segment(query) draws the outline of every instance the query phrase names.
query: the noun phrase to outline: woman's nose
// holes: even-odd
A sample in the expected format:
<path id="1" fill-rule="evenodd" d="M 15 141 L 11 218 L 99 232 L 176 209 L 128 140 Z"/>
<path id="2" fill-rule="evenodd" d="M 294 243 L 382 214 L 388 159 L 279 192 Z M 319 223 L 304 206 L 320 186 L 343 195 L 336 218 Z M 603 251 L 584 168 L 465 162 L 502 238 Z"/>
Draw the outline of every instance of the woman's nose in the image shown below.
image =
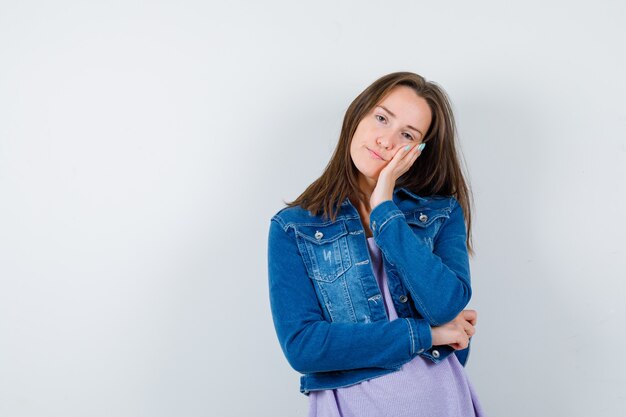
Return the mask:
<path id="1" fill-rule="evenodd" d="M 386 136 L 381 136 L 383 137 L 379 137 L 377 141 L 379 145 L 383 147 L 388 150 L 394 147 L 394 141 L 388 137 Z"/>

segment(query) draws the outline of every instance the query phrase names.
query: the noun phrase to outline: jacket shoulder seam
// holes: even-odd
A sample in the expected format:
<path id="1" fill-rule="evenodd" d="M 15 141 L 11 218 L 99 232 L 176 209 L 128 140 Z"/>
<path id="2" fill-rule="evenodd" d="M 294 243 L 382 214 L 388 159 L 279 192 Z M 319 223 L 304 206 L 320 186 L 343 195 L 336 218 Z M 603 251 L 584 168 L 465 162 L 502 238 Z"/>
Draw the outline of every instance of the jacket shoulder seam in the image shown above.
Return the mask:
<path id="1" fill-rule="evenodd" d="M 284 231 L 286 232 L 289 226 L 289 225 L 284 222 L 277 213 L 271 219 L 271 221 L 275 221 L 280 225 L 283 230 Z"/>

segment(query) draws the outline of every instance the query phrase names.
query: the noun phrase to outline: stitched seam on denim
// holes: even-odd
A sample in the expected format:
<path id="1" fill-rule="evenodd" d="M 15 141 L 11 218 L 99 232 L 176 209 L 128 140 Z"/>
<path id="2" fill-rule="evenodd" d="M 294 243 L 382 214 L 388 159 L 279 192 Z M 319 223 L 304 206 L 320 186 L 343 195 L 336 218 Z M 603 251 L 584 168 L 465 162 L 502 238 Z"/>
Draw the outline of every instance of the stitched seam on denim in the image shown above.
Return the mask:
<path id="1" fill-rule="evenodd" d="M 411 342 L 411 354 L 412 356 L 415 352 L 415 346 L 414 335 L 412 327 L 410 322 L 408 318 L 405 318 L 406 321 L 409 327 L 410 336 Z"/>
<path id="2" fill-rule="evenodd" d="M 374 377 L 370 376 L 366 376 L 362 378 L 364 379 L 360 379 L 354 382 L 352 382 L 342 385 L 336 386 L 332 386 L 329 388 L 320 388 L 311 390 L 307 390 L 310 392 L 313 391 L 317 391 L 321 390 L 330 389 L 340 388 L 352 386 L 364 381 L 370 380 Z M 388 372 L 378 375 L 379 376 L 387 375 L 388 374 L 397 371 L 393 369 L 389 369 L 385 368 Z M 313 373 L 308 374 L 313 376 L 316 374 L 314 373 Z M 398 362 L 401 364 L 407 363 L 405 362 Z M 396 365 L 392 365 L 390 366 L 394 366 Z"/>
<path id="3" fill-rule="evenodd" d="M 271 221 L 276 221 L 281 227 L 285 232 L 287 231 L 288 227 L 282 220 L 281 218 L 276 215 L 272 217 Z"/>
<path id="4" fill-rule="evenodd" d="M 413 298 L 419 305 L 421 307 L 424 314 L 434 326 L 440 324 L 432 318 L 422 301 L 417 295 L 413 289 L 409 281 L 407 279 L 406 282 L 403 282 L 407 287 Z M 407 276 L 404 270 L 397 265 L 393 265 L 398 267 L 399 271 L 402 276 Z M 381 247 L 381 250 L 384 254 L 385 252 Z M 379 235 L 380 238 L 380 232 Z"/>
<path id="5" fill-rule="evenodd" d="M 322 240 L 316 239 L 307 234 L 297 230 L 294 229 L 296 234 L 311 242 L 315 244 L 320 245 L 326 244 L 334 242 L 347 235 L 349 233 L 345 232 L 341 232 L 341 233 L 331 237 Z"/>
<path id="6" fill-rule="evenodd" d="M 411 191 L 405 187 L 401 187 L 395 190 L 394 189 L 394 194 L 396 194 L 401 190 L 408 196 L 415 201 L 426 201 L 430 200 L 426 197 L 423 197 L 416 194 Z"/>
<path id="7" fill-rule="evenodd" d="M 427 227 L 431 225 L 436 220 L 442 218 L 449 219 L 449 215 L 445 215 L 441 214 L 443 215 L 437 215 L 434 217 L 430 217 L 428 222 L 426 223 L 407 218 L 407 223 L 413 225 L 421 227 Z"/>
<path id="8" fill-rule="evenodd" d="M 413 215 L 421 211 L 434 210 L 442 210 L 446 212 L 448 215 L 451 211 L 450 205 L 449 207 L 435 208 L 434 208 L 426 206 L 424 207 L 418 207 L 409 211 L 405 211 L 404 214 L 407 215 Z"/>
<path id="9" fill-rule="evenodd" d="M 458 203 L 455 198 L 451 198 L 450 200 L 450 204 L 448 208 L 451 213 L 452 210 Z"/>
<path id="10" fill-rule="evenodd" d="M 319 225 L 321 226 L 330 224 L 335 222 L 329 220 L 329 221 L 320 223 L 316 222 L 311 223 L 291 222 L 286 222 L 282 219 L 280 215 L 286 210 L 291 207 L 285 207 L 272 217 L 275 219 L 286 229 L 290 226 L 299 225 L 310 226 Z M 360 215 L 342 214 L 337 216 L 335 221 L 343 220 L 347 220 L 360 219 Z M 447 210 L 450 211 L 459 203 L 454 202 L 456 200 L 453 196 L 449 197 L 450 204 Z M 421 209 L 423 210 L 426 207 L 420 207 L 402 213 L 407 214 L 413 214 Z M 433 200 L 428 198 L 420 197 L 427 202 Z"/>
<path id="11" fill-rule="evenodd" d="M 425 344 L 424 340 L 421 339 L 423 339 L 420 334 L 420 327 L 422 327 L 422 325 L 419 320 L 415 320 L 417 324 L 417 330 L 416 328 L 417 337 L 419 344 L 420 348 L 424 349 L 423 348 Z"/>
<path id="12" fill-rule="evenodd" d="M 295 221 L 285 222 L 278 214 L 273 216 L 272 220 L 273 219 L 278 221 L 284 229 L 298 225 L 305 226 L 326 226 L 334 223 L 341 220 L 351 220 L 360 219 L 360 216 L 356 216 L 346 215 L 338 216 L 335 221 L 317 222 L 306 222 L 304 223 Z M 415 213 L 425 209 L 424 207 L 420 207 L 413 210 L 407 211 L 400 211 L 401 214 L 405 215 L 411 215 Z M 444 208 L 448 213 L 451 212 L 452 208 L 456 205 L 453 199 L 450 199 L 450 205 L 448 208 Z"/>
<path id="13" fill-rule="evenodd" d="M 418 297 L 412 286 L 408 280 L 405 283 L 414 299 L 419 304 L 423 311 L 425 316 L 427 316 L 430 322 L 434 325 L 439 325 L 439 323 L 433 319 L 433 318 L 429 313 L 425 306 L 420 297 Z M 403 276 L 407 276 L 407 275 L 404 270 L 404 269 L 399 266 L 398 267 L 398 268 Z"/>
<path id="14" fill-rule="evenodd" d="M 294 225 L 294 229 L 297 235 L 301 236 L 308 240 L 317 244 L 324 244 L 336 241 L 342 237 L 348 234 L 348 231 L 345 222 L 336 222 L 332 224 L 337 230 L 331 232 L 335 232 L 335 234 L 327 239 L 320 240 L 305 233 L 297 229 L 296 225 Z M 297 226 L 305 226 L 305 225 L 298 223 Z M 317 227 L 321 227 L 321 225 L 313 225 Z"/>
<path id="15" fill-rule="evenodd" d="M 322 300 L 321 300 L 326 308 L 330 317 L 331 321 L 336 321 L 336 318 L 334 316 L 332 303 L 331 303 L 327 292 L 322 281 L 316 281 L 316 283 L 322 295 Z M 320 301 L 319 298 L 318 301 Z"/>
<path id="16" fill-rule="evenodd" d="M 345 276 L 345 275 L 338 279 L 342 280 L 342 288 L 344 297 L 344 301 L 347 302 L 349 309 L 348 308 L 348 313 L 353 322 L 357 322 L 356 314 L 354 310 L 354 306 L 352 302 L 348 288 L 348 287 Z"/>
<path id="17" fill-rule="evenodd" d="M 344 275 L 353 267 L 352 257 L 346 235 L 344 234 L 331 241 L 327 241 L 323 245 L 333 244 L 333 257 L 336 257 L 336 252 L 335 245 L 339 245 L 339 258 L 341 261 L 341 269 L 339 273 L 333 273 L 334 279 L 330 281 L 323 280 L 319 269 L 318 257 L 316 255 L 316 250 L 319 246 L 312 243 L 310 239 L 305 238 L 303 243 L 311 263 L 316 268 L 318 273 L 314 279 L 319 279 L 325 282 L 332 282 Z M 295 234 L 300 237 L 306 236 L 296 231 Z"/>
<path id="18" fill-rule="evenodd" d="M 402 212 L 395 210 L 391 212 L 394 213 L 396 213 L 389 217 L 378 227 L 379 233 L 380 234 L 382 229 L 383 229 L 386 224 L 393 219 L 400 216 L 404 217 L 404 215 Z"/>
<path id="19" fill-rule="evenodd" d="M 287 227 L 288 226 L 319 226 L 321 227 L 331 225 L 343 220 L 350 220 L 359 219 L 359 217 L 353 216 L 347 217 L 341 216 L 343 217 L 337 217 L 335 221 L 317 222 L 303 222 L 293 221 L 285 223 Z"/>
<path id="20" fill-rule="evenodd" d="M 449 221 L 450 217 L 449 215 L 448 218 L 442 222 L 442 224 L 437 231 L 434 237 L 433 238 L 433 245 L 435 242 L 439 244 L 438 240 L 442 229 L 444 228 L 446 222 Z M 457 205 L 459 204 L 456 204 L 454 199 L 450 199 L 450 207 L 448 208 L 450 211 L 450 216 L 454 208 L 452 207 Z"/>

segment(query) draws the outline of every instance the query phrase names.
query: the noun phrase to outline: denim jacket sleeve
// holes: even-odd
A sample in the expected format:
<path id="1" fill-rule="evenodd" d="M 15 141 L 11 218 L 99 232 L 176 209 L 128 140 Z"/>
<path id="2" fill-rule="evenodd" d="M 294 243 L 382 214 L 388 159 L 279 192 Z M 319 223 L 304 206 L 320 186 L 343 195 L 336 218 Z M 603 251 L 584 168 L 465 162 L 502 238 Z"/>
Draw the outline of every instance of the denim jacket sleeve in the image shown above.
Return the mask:
<path id="1" fill-rule="evenodd" d="M 308 275 L 302 258 L 298 249 L 293 228 L 286 225 L 275 215 L 270 222 L 268 252 L 269 286 L 270 301 L 273 320 L 281 348 L 291 366 L 301 373 L 307 373 L 344 370 L 370 367 L 393 368 L 405 363 L 432 346 L 431 330 L 427 320 L 410 318 L 362 323 L 332 322 L 325 320 L 312 282 Z"/>
<path id="2" fill-rule="evenodd" d="M 401 280 L 412 296 L 416 308 L 432 327 L 444 324 L 454 319 L 470 301 L 472 291 L 471 290 L 468 254 L 466 246 L 466 232 L 462 208 L 454 198 L 449 218 L 444 222 L 434 240 L 433 249 L 416 236 L 405 219 L 404 214 L 392 200 L 386 200 L 374 207 L 370 214 L 370 222 L 374 238 L 386 258 L 397 270 Z"/>

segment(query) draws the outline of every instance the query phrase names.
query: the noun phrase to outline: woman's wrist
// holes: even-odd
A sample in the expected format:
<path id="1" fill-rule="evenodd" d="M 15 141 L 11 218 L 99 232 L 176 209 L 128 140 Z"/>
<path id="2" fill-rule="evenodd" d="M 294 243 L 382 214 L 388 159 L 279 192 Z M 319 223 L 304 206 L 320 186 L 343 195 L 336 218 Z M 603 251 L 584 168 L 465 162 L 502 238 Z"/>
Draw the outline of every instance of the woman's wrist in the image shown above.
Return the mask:
<path id="1" fill-rule="evenodd" d="M 371 210 L 384 201 L 392 200 L 393 192 L 395 181 L 385 181 L 380 179 L 370 197 L 370 206 Z"/>

